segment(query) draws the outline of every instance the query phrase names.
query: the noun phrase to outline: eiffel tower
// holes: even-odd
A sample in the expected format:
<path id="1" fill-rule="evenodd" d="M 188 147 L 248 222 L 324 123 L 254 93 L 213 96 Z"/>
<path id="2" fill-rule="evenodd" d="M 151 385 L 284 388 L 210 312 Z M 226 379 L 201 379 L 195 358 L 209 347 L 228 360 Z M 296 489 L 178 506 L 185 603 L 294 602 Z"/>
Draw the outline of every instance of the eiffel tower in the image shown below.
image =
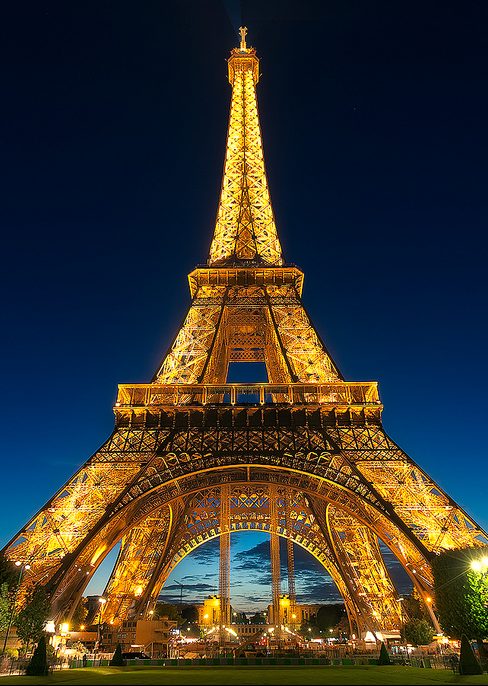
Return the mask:
<path id="1" fill-rule="evenodd" d="M 438 629 L 433 603 L 431 559 L 443 549 L 487 545 L 486 533 L 386 434 L 381 421 L 382 407 L 376 382 L 346 382 L 310 319 L 302 303 L 303 271 L 284 260 L 277 232 L 266 176 L 256 95 L 260 64 L 255 49 L 246 45 L 246 29 L 241 29 L 241 41 L 228 58 L 228 76 L 232 91 L 224 170 L 215 228 L 207 263 L 188 274 L 192 302 L 177 334 L 150 384 L 120 384 L 114 409 L 116 425 L 111 436 L 3 549 L 9 559 L 31 565 L 22 582 L 21 599 L 34 584 L 43 584 L 51 596 L 53 619 L 69 619 L 87 584 L 107 553 L 120 541 L 121 549 L 105 590 L 104 621 L 117 623 L 129 617 L 148 617 L 168 576 L 182 559 L 204 542 L 220 537 L 220 623 L 230 622 L 230 534 L 248 529 L 270 533 L 273 611 L 278 614 L 281 593 L 279 537 L 287 538 L 289 602 L 296 602 L 293 571 L 293 545 L 309 550 L 331 576 L 343 598 L 353 632 L 398 632 L 402 619 L 396 591 L 380 551 L 380 541 L 391 550 L 406 571 Z M 226 383 L 230 362 L 265 362 L 268 378 L 266 383 Z"/>

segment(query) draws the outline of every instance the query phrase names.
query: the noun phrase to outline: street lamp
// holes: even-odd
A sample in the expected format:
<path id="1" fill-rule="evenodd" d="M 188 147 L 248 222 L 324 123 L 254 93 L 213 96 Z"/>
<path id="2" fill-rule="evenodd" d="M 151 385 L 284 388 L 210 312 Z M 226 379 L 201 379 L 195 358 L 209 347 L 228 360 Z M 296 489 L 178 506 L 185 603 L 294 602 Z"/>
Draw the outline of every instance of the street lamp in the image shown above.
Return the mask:
<path id="1" fill-rule="evenodd" d="M 405 598 L 401 597 L 396 599 L 399 604 L 400 620 L 400 645 L 404 644 L 403 643 L 404 622 L 403 613 L 403 603 L 404 599 Z"/>
<path id="2" fill-rule="evenodd" d="M 488 556 L 484 556 L 484 557 L 472 561 L 470 565 L 471 569 L 476 572 L 486 573 L 488 570 Z"/>
<path id="3" fill-rule="evenodd" d="M 14 598 L 12 604 L 7 628 L 2 652 L 2 657 L 5 655 L 7 644 L 12 623 L 16 605 L 18 594 L 20 587 L 24 571 L 30 569 L 30 564 L 23 564 L 19 561 L 15 561 L 15 566 L 19 568 L 19 575 L 18 579 Z"/>
<path id="4" fill-rule="evenodd" d="M 471 561 L 470 566 L 471 570 L 475 572 L 481 577 L 478 581 L 479 586 L 478 590 L 482 599 L 482 603 L 483 603 L 485 607 L 488 607 L 488 591 L 486 581 L 488 578 L 488 556 L 483 556 L 482 558 L 473 560 Z"/>

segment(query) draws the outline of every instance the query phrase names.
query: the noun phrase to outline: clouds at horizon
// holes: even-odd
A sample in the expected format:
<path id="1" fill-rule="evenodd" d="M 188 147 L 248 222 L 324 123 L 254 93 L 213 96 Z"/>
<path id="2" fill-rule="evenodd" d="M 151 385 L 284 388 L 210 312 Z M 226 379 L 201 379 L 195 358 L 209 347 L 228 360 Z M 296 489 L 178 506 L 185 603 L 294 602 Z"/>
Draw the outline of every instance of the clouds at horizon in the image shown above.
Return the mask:
<path id="1" fill-rule="evenodd" d="M 269 535 L 262 532 L 244 536 L 231 535 L 231 586 L 232 602 L 236 609 L 244 611 L 262 611 L 271 601 L 271 572 Z M 218 593 L 219 538 L 204 543 L 187 556 L 173 572 L 166 586 L 162 589 L 160 597 L 167 602 L 179 602 L 181 595 L 181 588 L 175 579 L 184 585 L 183 594 L 184 602 L 201 603 L 206 596 Z M 341 596 L 334 582 L 323 567 L 310 553 L 296 543 L 294 547 L 295 579 L 298 602 L 317 604 L 323 604 L 341 601 Z M 380 548 L 387 567 L 399 594 L 411 593 L 411 582 L 397 559 L 385 545 L 380 544 Z M 282 591 L 287 593 L 287 564 L 286 541 L 280 537 L 280 548 Z"/>

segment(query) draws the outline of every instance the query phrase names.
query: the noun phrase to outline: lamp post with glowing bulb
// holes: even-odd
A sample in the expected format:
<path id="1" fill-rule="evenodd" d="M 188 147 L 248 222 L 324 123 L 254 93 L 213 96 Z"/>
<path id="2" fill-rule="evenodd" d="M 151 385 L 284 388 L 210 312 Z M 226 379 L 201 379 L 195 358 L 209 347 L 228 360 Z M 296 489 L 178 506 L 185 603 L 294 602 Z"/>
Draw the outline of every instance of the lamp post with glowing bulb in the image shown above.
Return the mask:
<path id="1" fill-rule="evenodd" d="M 400 624 L 400 645 L 403 645 L 404 637 L 403 639 L 404 627 L 403 606 L 404 597 L 397 598 L 397 600 L 399 604 Z"/>
<path id="2" fill-rule="evenodd" d="M 473 571 L 483 574 L 483 575 L 488 573 L 488 556 L 485 556 L 479 559 L 472 560 L 470 566 Z"/>
<path id="3" fill-rule="evenodd" d="M 480 575 L 482 582 L 480 585 L 480 594 L 482 597 L 483 604 L 488 608 L 488 593 L 484 582 L 488 575 L 488 555 L 481 558 L 472 561 L 470 565 L 472 571 L 473 571 Z"/>
<path id="4" fill-rule="evenodd" d="M 23 564 L 19 561 L 15 561 L 15 566 L 19 568 L 19 574 L 15 594 L 12 604 L 7 628 L 2 652 L 2 657 L 5 655 L 7 644 L 15 610 L 18 594 L 20 587 L 24 571 L 30 569 L 30 564 Z"/>

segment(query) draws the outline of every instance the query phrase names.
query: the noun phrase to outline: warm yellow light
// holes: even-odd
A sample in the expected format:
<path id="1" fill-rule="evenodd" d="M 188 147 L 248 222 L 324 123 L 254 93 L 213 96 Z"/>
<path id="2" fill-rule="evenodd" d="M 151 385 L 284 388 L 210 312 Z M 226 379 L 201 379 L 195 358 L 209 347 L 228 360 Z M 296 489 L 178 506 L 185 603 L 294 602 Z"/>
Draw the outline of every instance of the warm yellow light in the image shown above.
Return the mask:
<path id="1" fill-rule="evenodd" d="M 484 556 L 481 561 L 483 566 L 488 567 L 488 556 Z"/>
<path id="2" fill-rule="evenodd" d="M 204 619 L 208 619 L 209 617 L 208 613 L 207 615 L 206 613 L 204 616 Z"/>
<path id="3" fill-rule="evenodd" d="M 296 615 L 294 612 L 292 615 L 293 620 L 294 619 L 296 619 Z"/>
<path id="4" fill-rule="evenodd" d="M 480 561 L 478 560 L 473 560 L 470 565 L 472 570 L 477 572 L 480 571 L 481 571 L 482 565 Z"/>
<path id="5" fill-rule="evenodd" d="M 142 595 L 143 589 L 142 585 L 135 588 L 135 595 L 138 596 Z"/>
<path id="6" fill-rule="evenodd" d="M 82 631 L 85 629 L 85 625 L 81 625 L 80 628 L 81 632 Z"/>
<path id="7" fill-rule="evenodd" d="M 101 597 L 98 600 L 98 602 L 102 604 L 102 605 L 106 603 L 107 602 L 105 598 Z"/>
<path id="8" fill-rule="evenodd" d="M 425 599 L 426 603 L 430 604 L 431 602 L 432 604 L 432 597 L 428 596 Z"/>
<path id="9" fill-rule="evenodd" d="M 63 623 L 60 625 L 60 629 L 62 633 L 67 633 L 69 630 L 69 624 L 67 623 Z"/>

